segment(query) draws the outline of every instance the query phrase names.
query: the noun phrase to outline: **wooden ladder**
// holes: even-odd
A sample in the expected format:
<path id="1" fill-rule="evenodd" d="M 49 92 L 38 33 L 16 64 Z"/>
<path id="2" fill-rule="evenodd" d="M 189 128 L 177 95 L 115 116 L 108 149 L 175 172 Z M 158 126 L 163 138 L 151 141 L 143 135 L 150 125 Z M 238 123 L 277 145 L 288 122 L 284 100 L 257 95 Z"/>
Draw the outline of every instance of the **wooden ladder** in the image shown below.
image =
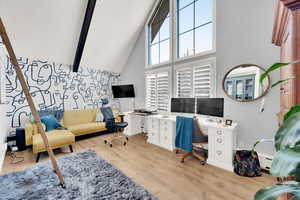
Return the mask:
<path id="1" fill-rule="evenodd" d="M 38 130 L 42 137 L 45 146 L 50 157 L 51 162 L 55 172 L 59 178 L 60 184 L 65 189 L 65 185 L 64 178 L 58 166 L 56 159 L 52 150 L 49 145 L 48 139 L 42 126 L 40 118 L 38 113 L 36 109 L 32 98 L 30 94 L 29 89 L 19 65 L 15 54 L 3 23 L 1 17 L 0 18 L 0 35 L 7 50 L 15 70 L 18 78 L 21 84 L 21 86 L 25 95 L 30 108 L 32 114 L 36 123 L 37 123 Z"/>

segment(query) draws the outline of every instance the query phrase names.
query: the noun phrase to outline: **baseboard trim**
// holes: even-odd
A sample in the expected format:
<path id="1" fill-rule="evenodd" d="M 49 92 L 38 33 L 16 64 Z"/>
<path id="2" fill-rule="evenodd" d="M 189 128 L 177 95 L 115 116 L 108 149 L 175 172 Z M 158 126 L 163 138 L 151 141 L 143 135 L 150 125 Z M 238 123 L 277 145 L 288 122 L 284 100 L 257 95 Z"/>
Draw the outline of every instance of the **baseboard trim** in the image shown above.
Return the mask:
<path id="1" fill-rule="evenodd" d="M 207 162 L 210 166 L 211 165 L 227 170 L 231 172 L 235 171 L 233 170 L 233 166 L 227 163 L 223 163 L 216 160 L 208 159 Z"/>
<path id="2" fill-rule="evenodd" d="M 0 173 L 2 171 L 3 163 L 4 163 L 4 159 L 6 154 L 7 148 L 7 143 L 0 145 Z"/>

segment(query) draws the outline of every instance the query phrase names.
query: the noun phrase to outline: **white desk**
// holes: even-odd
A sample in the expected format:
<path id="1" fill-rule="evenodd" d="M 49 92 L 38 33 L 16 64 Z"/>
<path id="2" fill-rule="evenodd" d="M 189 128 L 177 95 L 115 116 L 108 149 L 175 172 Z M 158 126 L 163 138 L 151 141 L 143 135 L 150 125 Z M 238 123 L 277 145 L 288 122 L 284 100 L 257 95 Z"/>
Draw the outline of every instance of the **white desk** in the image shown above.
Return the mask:
<path id="1" fill-rule="evenodd" d="M 235 152 L 237 136 L 237 124 L 233 122 L 232 126 L 223 126 L 223 124 L 208 121 L 207 118 L 200 117 L 199 119 L 201 130 L 208 134 L 208 158 L 207 163 L 233 172 L 233 167 L 232 163 L 234 154 Z M 148 138 L 147 142 L 161 147 L 171 151 L 175 150 L 176 123 L 176 115 L 169 115 L 165 116 L 161 115 L 153 115 L 145 116 L 137 115 L 133 113 L 127 113 L 125 119 L 128 123 L 129 128 L 125 130 L 125 134 L 132 135 L 137 134 L 143 132 L 141 127 L 145 127 L 144 131 L 148 133 Z"/>

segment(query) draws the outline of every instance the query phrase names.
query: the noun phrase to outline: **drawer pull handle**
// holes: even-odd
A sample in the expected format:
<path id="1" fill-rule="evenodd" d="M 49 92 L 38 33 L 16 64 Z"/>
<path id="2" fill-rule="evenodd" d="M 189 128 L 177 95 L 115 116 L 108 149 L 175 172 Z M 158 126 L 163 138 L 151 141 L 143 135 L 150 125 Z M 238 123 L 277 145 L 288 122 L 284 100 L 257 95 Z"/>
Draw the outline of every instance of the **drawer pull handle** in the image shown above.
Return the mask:
<path id="1" fill-rule="evenodd" d="M 222 143 L 222 139 L 220 138 L 218 138 L 217 141 L 218 143 Z"/>
<path id="2" fill-rule="evenodd" d="M 218 136 L 219 135 L 222 135 L 222 131 L 217 131 Z"/>
<path id="3" fill-rule="evenodd" d="M 218 156 L 221 156 L 222 154 L 223 153 L 219 150 L 216 152 Z"/>

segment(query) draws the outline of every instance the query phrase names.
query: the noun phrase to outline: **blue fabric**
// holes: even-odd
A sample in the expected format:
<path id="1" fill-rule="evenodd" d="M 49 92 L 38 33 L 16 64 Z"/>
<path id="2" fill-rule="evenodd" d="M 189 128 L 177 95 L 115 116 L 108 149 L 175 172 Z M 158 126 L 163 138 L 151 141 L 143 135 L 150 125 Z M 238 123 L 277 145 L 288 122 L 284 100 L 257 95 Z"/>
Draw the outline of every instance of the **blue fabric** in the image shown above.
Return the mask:
<path id="1" fill-rule="evenodd" d="M 104 121 L 106 125 L 106 128 L 111 132 L 115 132 L 116 130 L 115 120 L 114 115 L 110 107 L 104 107 L 100 108 L 100 109 L 104 117 Z"/>
<path id="2" fill-rule="evenodd" d="M 193 119 L 191 118 L 179 116 L 177 116 L 176 119 L 176 131 L 175 146 L 178 148 L 185 150 L 189 152 L 192 152 L 192 148 L 193 132 Z"/>
<path id="3" fill-rule="evenodd" d="M 115 119 L 114 115 L 110 107 L 104 107 L 100 108 L 100 109 L 104 117 L 104 121 L 113 120 Z"/>
<path id="4" fill-rule="evenodd" d="M 125 128 L 129 125 L 128 124 L 127 122 L 116 122 L 115 125 L 116 127 L 121 128 Z"/>
<path id="5" fill-rule="evenodd" d="M 101 99 L 102 105 L 107 105 L 109 102 L 110 101 L 106 98 L 103 98 Z"/>
<path id="6" fill-rule="evenodd" d="M 45 124 L 46 128 L 46 131 L 49 131 L 54 130 L 59 128 L 60 130 L 62 127 L 56 118 L 52 115 L 47 115 L 49 116 L 45 116 L 41 117 L 41 122 Z"/>
<path id="7" fill-rule="evenodd" d="M 128 123 L 126 122 L 115 122 L 115 118 L 111 108 L 109 107 L 104 107 L 100 108 L 100 109 L 104 117 L 104 121 L 106 124 L 106 128 L 111 132 L 117 131 L 116 130 L 116 128 L 124 128 L 128 126 Z"/>

